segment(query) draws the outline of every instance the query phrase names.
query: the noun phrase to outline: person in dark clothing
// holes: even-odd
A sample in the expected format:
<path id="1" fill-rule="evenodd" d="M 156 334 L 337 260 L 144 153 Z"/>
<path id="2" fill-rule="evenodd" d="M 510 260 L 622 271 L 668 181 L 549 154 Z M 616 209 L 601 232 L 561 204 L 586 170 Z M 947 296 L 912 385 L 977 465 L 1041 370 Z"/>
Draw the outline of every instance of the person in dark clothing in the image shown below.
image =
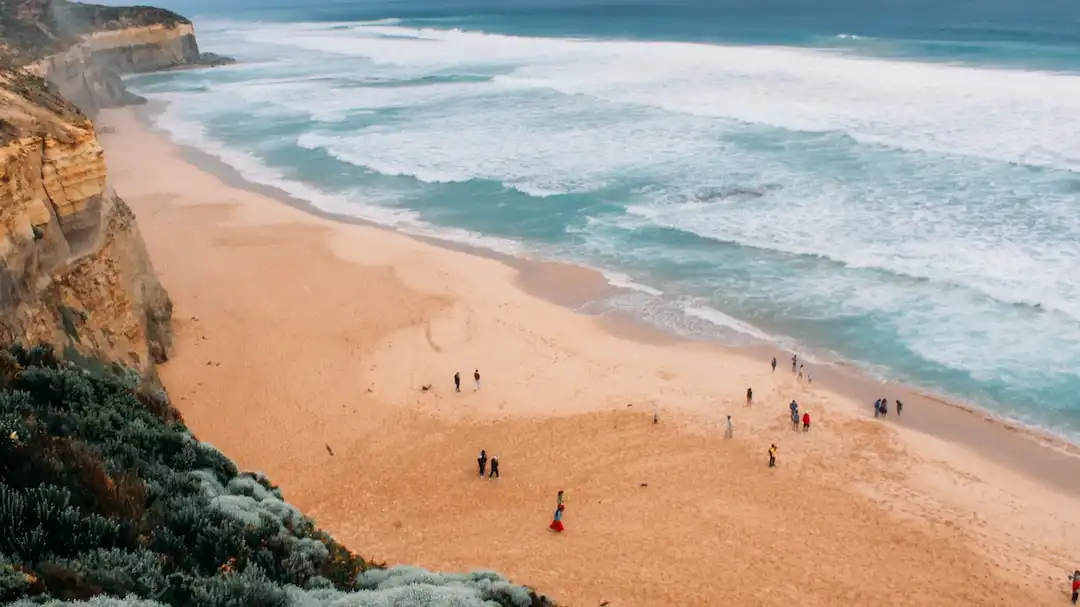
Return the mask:
<path id="1" fill-rule="evenodd" d="M 903 406 L 903 405 L 902 401 L 898 400 L 896 402 L 896 411 L 898 416 L 900 416 L 902 412 Z"/>
<path id="2" fill-rule="evenodd" d="M 1071 588 L 1072 592 L 1071 596 L 1071 600 L 1074 605 L 1078 604 L 1078 599 L 1080 599 L 1080 569 L 1074 572 L 1071 578 Z"/>
<path id="3" fill-rule="evenodd" d="M 460 388 L 461 382 L 460 374 L 459 372 L 455 372 L 454 376 L 455 392 L 460 392 Z"/>
<path id="4" fill-rule="evenodd" d="M 474 372 L 474 390 L 477 391 L 480 389 L 480 375 L 477 368 Z"/>
<path id="5" fill-rule="evenodd" d="M 793 355 L 792 358 L 792 371 L 793 373 L 797 371 L 797 355 Z"/>
<path id="6" fill-rule="evenodd" d="M 773 357 L 771 363 L 772 372 L 776 372 L 775 371 L 777 365 L 777 361 L 776 357 Z"/>
<path id="7" fill-rule="evenodd" d="M 748 407 L 752 406 L 752 399 L 753 395 L 752 388 L 748 388 L 746 394 L 746 406 Z"/>
<path id="8" fill-rule="evenodd" d="M 881 412 L 881 399 L 879 399 L 875 401 L 874 406 L 874 412 L 875 418 L 879 417 Z"/>
<path id="9" fill-rule="evenodd" d="M 489 476 L 489 480 L 492 479 L 499 479 L 499 461 L 497 456 L 492 456 Z"/>
<path id="10" fill-rule="evenodd" d="M 882 418 L 886 416 L 888 412 L 888 400 L 883 398 L 881 402 L 880 410 Z"/>
<path id="11" fill-rule="evenodd" d="M 482 449 L 479 457 L 478 458 L 479 476 L 482 478 L 484 475 L 488 459 L 487 458 L 486 451 Z"/>

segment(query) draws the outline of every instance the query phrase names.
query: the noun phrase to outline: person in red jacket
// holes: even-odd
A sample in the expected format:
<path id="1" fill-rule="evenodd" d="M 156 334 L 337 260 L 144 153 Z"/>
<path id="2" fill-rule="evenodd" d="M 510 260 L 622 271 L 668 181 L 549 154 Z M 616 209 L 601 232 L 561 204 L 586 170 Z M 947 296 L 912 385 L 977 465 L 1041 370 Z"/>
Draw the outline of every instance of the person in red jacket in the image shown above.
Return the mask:
<path id="1" fill-rule="evenodd" d="M 1073 604 L 1076 605 L 1078 602 L 1078 597 L 1080 597 L 1080 570 L 1075 570 L 1072 579 L 1072 594 L 1071 599 Z"/>
<path id="2" fill-rule="evenodd" d="M 808 432 L 810 425 L 810 417 L 808 412 L 804 412 L 802 419 L 803 432 Z"/>

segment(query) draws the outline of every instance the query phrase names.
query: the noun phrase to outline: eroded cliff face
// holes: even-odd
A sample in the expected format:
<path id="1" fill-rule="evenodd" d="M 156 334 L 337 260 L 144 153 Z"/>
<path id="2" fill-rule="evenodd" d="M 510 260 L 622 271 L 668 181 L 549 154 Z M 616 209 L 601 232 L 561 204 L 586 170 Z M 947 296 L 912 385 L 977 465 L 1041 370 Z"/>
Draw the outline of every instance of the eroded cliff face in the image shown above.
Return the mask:
<path id="1" fill-rule="evenodd" d="M 52 82 L 62 95 L 72 101 L 91 116 L 101 109 L 136 103 L 142 100 L 126 90 L 121 78 L 122 73 L 144 72 L 200 64 L 200 54 L 191 23 L 179 23 L 171 26 L 159 25 L 135 27 L 92 33 L 66 51 L 48 56 L 28 66 L 28 70 Z"/>
<path id="2" fill-rule="evenodd" d="M 151 375 L 154 363 L 166 360 L 170 340 L 171 302 L 155 275 L 130 209 L 108 188 L 104 155 L 93 129 L 93 124 L 39 79 L 17 72 L 0 73 L 0 122 L 4 127 L 0 160 L 0 341 L 50 342 L 71 356 L 92 355 L 107 361 L 120 362 Z"/>

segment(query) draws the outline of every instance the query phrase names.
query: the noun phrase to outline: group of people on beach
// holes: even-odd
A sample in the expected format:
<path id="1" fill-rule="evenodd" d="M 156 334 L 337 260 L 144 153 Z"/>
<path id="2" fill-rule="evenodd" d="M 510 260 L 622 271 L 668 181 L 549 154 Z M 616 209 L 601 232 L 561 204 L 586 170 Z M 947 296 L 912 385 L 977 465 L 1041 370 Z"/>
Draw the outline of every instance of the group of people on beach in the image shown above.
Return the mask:
<path id="1" fill-rule="evenodd" d="M 799 404 L 793 399 L 789 405 L 790 412 L 790 416 L 792 423 L 792 431 L 798 431 L 801 420 L 802 432 L 808 432 L 810 428 L 810 413 L 804 410 L 800 418 L 799 411 Z"/>
<path id="2" fill-rule="evenodd" d="M 455 387 L 455 392 L 461 392 L 461 377 L 459 372 L 455 372 L 453 379 Z M 474 382 L 474 391 L 478 391 L 480 388 L 480 375 L 478 369 L 476 369 L 473 374 Z"/>
<path id="3" fill-rule="evenodd" d="M 799 404 L 793 399 L 789 405 L 793 431 L 797 431 L 801 428 L 803 432 L 809 432 L 811 421 L 810 413 L 804 410 L 800 416 Z M 792 355 L 792 371 L 798 373 L 798 379 L 802 381 L 804 365 L 799 364 L 797 354 Z M 775 443 L 768 448 L 769 462 L 769 467 L 775 467 L 778 448 Z M 732 416 L 728 415 L 726 422 L 725 438 L 732 438 Z M 753 403 L 753 392 L 752 387 L 747 389 L 746 396 L 746 407 L 751 407 Z M 777 366 L 777 360 L 774 356 L 771 361 L 771 368 L 774 374 Z M 808 383 L 812 381 L 808 372 L 806 376 Z"/>
<path id="4" fill-rule="evenodd" d="M 802 382 L 802 370 L 807 366 L 803 364 L 799 364 L 799 354 L 792 354 L 792 373 L 798 373 L 798 380 Z M 773 355 L 772 362 L 772 373 L 777 373 L 777 359 Z M 813 383 L 813 379 L 808 372 L 806 375 L 807 383 Z"/>
<path id="5" fill-rule="evenodd" d="M 492 455 L 490 462 L 490 472 L 488 476 L 488 480 L 493 480 L 498 479 L 500 475 L 499 470 L 499 463 L 498 456 Z M 486 450 L 482 449 L 478 458 L 477 459 L 479 471 L 479 477 L 483 480 L 488 462 Z"/>
<path id="6" fill-rule="evenodd" d="M 889 408 L 889 401 L 885 398 L 881 398 L 874 402 L 874 412 L 875 418 L 887 416 Z M 898 416 L 901 415 L 903 408 L 903 404 L 901 400 L 896 400 L 896 412 Z"/>

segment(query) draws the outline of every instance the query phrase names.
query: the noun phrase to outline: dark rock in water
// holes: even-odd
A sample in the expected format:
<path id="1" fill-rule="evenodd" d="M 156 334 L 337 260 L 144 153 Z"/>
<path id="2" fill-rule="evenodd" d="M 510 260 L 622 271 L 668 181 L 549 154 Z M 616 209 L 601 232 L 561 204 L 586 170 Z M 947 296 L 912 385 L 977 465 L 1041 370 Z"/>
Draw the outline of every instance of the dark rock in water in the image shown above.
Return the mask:
<path id="1" fill-rule="evenodd" d="M 199 54 L 196 64 L 202 66 L 214 67 L 228 65 L 236 63 L 236 59 L 231 57 L 221 55 L 211 52 L 203 52 Z"/>
<path id="2" fill-rule="evenodd" d="M 694 201 L 703 202 L 710 202 L 720 200 L 744 201 L 759 198 L 765 195 L 765 191 L 756 190 L 747 188 L 733 187 L 735 188 L 705 188 L 698 191 L 693 194 Z"/>

